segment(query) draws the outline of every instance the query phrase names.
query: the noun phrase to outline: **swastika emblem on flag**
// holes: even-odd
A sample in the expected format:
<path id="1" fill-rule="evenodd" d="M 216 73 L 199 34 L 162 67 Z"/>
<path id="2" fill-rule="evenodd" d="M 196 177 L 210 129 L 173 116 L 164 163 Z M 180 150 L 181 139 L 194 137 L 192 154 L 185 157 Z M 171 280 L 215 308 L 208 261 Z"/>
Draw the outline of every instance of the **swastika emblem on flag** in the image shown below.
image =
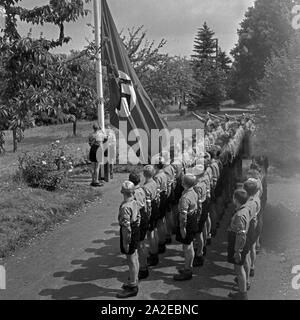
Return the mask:
<path id="1" fill-rule="evenodd" d="M 133 86 L 131 78 L 125 73 L 121 71 L 119 71 L 119 82 L 121 94 L 121 99 L 119 109 L 117 109 L 117 113 L 119 117 L 123 117 L 128 118 L 131 114 L 132 110 L 136 107 L 137 99 L 137 98 L 134 87 Z"/>

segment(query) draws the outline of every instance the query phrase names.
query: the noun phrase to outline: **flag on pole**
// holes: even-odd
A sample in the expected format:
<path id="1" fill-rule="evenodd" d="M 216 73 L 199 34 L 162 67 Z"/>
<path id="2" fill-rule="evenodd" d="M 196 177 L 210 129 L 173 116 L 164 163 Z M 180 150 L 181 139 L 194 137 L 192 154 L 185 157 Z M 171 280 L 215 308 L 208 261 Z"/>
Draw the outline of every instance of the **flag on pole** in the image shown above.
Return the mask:
<path id="1" fill-rule="evenodd" d="M 109 80 L 110 98 L 110 112 L 111 124 L 120 130 L 119 121 L 127 121 L 127 132 L 123 132 L 125 137 L 133 129 L 142 129 L 146 131 L 150 142 L 151 132 L 152 129 L 162 129 L 166 128 L 166 124 L 160 117 L 154 107 L 153 103 L 144 89 L 129 59 L 127 52 L 118 32 L 114 22 L 106 0 L 102 0 L 102 55 L 103 63 L 107 68 Z"/>

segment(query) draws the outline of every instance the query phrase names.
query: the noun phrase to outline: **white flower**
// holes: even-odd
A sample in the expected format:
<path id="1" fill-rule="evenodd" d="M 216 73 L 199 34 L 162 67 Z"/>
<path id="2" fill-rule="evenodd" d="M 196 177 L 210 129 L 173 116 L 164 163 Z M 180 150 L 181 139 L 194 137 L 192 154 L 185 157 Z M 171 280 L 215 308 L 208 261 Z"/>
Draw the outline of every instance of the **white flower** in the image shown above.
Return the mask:
<path id="1" fill-rule="evenodd" d="M 64 162 L 66 159 L 63 155 L 61 158 Z"/>
<path id="2" fill-rule="evenodd" d="M 74 164 L 72 162 L 68 162 L 70 163 L 68 164 L 72 166 Z"/>
<path id="3" fill-rule="evenodd" d="M 60 142 L 60 140 L 58 140 L 54 143 L 59 144 Z"/>
<path id="4" fill-rule="evenodd" d="M 46 161 L 42 161 L 43 166 L 44 165 L 47 165 L 47 162 Z"/>
<path id="5" fill-rule="evenodd" d="M 67 171 L 70 173 L 73 172 L 73 169 L 71 169 Z"/>

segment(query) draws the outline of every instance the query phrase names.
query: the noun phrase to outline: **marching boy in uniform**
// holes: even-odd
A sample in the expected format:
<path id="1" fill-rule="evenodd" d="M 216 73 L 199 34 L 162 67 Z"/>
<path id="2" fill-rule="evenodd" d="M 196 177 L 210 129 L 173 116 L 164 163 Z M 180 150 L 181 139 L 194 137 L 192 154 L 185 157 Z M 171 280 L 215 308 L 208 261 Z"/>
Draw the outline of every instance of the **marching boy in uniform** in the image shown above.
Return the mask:
<path id="1" fill-rule="evenodd" d="M 237 293 L 229 293 L 229 297 L 235 300 L 248 300 L 247 291 L 247 279 L 246 272 L 244 266 L 249 249 L 247 246 L 247 234 L 249 229 L 250 221 L 250 209 L 246 205 L 249 197 L 246 191 L 242 189 L 237 189 L 234 193 L 233 197 L 233 201 L 236 209 L 236 211 L 231 220 L 230 226 L 228 230 L 228 262 L 234 264 L 234 269 L 237 277 L 239 290 Z"/>
<path id="2" fill-rule="evenodd" d="M 198 207 L 198 197 L 196 193 L 193 188 L 196 182 L 196 178 L 193 174 L 188 174 L 183 177 L 183 183 L 184 191 L 181 198 L 179 202 L 179 225 L 176 236 L 176 240 L 181 243 L 182 243 L 185 260 L 185 266 L 183 270 L 179 271 L 180 274 L 174 275 L 174 281 L 183 281 L 192 279 L 193 269 L 194 252 L 193 243 L 194 238 L 198 229 L 197 223 Z"/>
<path id="3" fill-rule="evenodd" d="M 212 234 L 211 235 L 212 229 L 211 208 L 211 194 L 213 190 L 213 172 L 211 167 L 210 166 L 211 162 L 211 158 L 209 153 L 205 154 L 204 162 L 204 166 L 205 172 L 203 178 L 207 188 L 206 195 L 206 199 L 204 208 L 206 204 L 208 208 L 208 217 L 206 221 L 206 226 L 207 230 L 206 235 L 207 233 L 206 240 L 206 245 L 210 245 L 211 244 L 211 240 Z"/>
<path id="4" fill-rule="evenodd" d="M 173 232 L 175 223 L 173 219 L 172 204 L 174 201 L 174 191 L 175 187 L 176 171 L 174 167 L 170 164 L 167 164 L 164 169 L 164 171 L 167 176 L 168 181 L 167 190 L 167 194 L 166 215 L 166 225 L 167 231 L 166 240 L 166 244 L 171 244 L 172 240 L 171 236 Z"/>
<path id="5" fill-rule="evenodd" d="M 154 169 L 155 167 L 156 173 L 153 179 L 156 181 L 159 195 L 159 217 L 157 222 L 158 240 L 159 238 L 158 249 L 158 253 L 161 254 L 165 252 L 166 239 L 167 231 L 165 218 L 167 209 L 167 199 L 168 177 L 164 171 L 165 167 L 165 159 L 159 155 L 155 160 Z"/>
<path id="6" fill-rule="evenodd" d="M 248 269 L 248 276 L 253 277 L 255 272 L 256 250 L 256 243 L 259 237 L 260 233 L 258 222 L 258 216 L 261 210 L 261 201 L 259 193 L 259 189 L 258 180 L 249 178 L 244 184 L 244 189 L 248 192 L 249 199 L 247 203 L 251 210 L 252 223 L 254 224 L 251 230 L 254 228 L 253 233 L 249 239 L 250 251 L 250 265 Z"/>
<path id="7" fill-rule="evenodd" d="M 196 252 L 195 255 L 193 265 L 195 267 L 203 266 L 204 262 L 204 257 L 206 253 L 206 243 L 207 233 L 206 222 L 208 218 L 208 207 L 206 203 L 207 186 L 203 178 L 204 176 L 204 166 L 199 164 L 194 168 L 193 172 L 196 177 L 196 181 L 194 189 L 197 194 L 198 198 L 198 220 L 197 225 L 198 229 L 195 236 L 197 244 Z"/>
<path id="8" fill-rule="evenodd" d="M 125 181 L 122 185 L 121 193 L 123 194 L 124 199 L 119 209 L 118 219 L 120 227 L 120 248 L 122 253 L 126 255 L 127 261 L 129 268 L 129 278 L 128 283 L 123 285 L 123 291 L 117 294 L 117 298 L 126 298 L 136 296 L 138 293 L 138 280 L 139 266 L 138 255 L 137 250 L 140 237 L 140 214 L 138 205 L 135 199 L 134 200 L 135 187 L 133 183 L 129 181 Z"/>
<path id="9" fill-rule="evenodd" d="M 144 279 L 148 277 L 147 258 L 145 240 L 149 225 L 149 220 L 150 216 L 148 214 L 146 206 L 146 195 L 144 189 L 140 185 L 141 180 L 140 178 L 140 174 L 136 172 L 132 172 L 129 176 L 129 180 L 135 185 L 135 190 L 134 197 L 137 203 L 141 218 L 140 225 L 140 234 L 138 250 L 139 263 L 140 267 L 139 272 L 139 279 Z"/>
<path id="10" fill-rule="evenodd" d="M 150 248 L 149 253 L 150 254 L 147 263 L 148 266 L 155 266 L 159 263 L 158 252 L 158 243 L 157 224 L 159 216 L 159 195 L 158 191 L 157 184 L 153 178 L 155 174 L 155 170 L 152 165 L 148 165 L 144 167 L 143 173 L 145 180 L 143 187 L 146 197 L 146 211 L 149 218 L 148 231 L 148 236 Z M 143 266 L 141 265 L 140 275 L 140 279 L 146 278 L 148 275 L 148 268 L 143 269 Z M 142 250 L 142 255 L 147 257 L 147 251 L 144 246 Z"/>
<path id="11" fill-rule="evenodd" d="M 175 232 L 177 230 L 178 214 L 178 204 L 184 190 L 182 186 L 182 180 L 184 173 L 184 167 L 182 159 L 178 158 L 175 158 L 172 162 L 172 164 L 171 164 L 175 171 L 174 190 L 174 195 L 173 200 L 171 205 L 172 209 L 173 220 Z"/>

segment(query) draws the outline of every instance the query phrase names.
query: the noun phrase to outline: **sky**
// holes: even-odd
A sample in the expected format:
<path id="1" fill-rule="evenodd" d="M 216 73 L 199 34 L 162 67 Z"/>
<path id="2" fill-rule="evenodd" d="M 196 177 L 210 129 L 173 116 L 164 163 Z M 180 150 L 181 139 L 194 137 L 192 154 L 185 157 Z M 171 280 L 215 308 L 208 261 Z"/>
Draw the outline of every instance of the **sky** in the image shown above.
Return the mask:
<path id="1" fill-rule="evenodd" d="M 136 26 L 144 25 L 149 40 L 155 40 L 157 44 L 163 38 L 167 40 L 167 44 L 161 51 L 171 55 L 190 56 L 192 53 L 194 39 L 198 29 L 206 21 L 209 27 L 213 29 L 222 49 L 229 53 L 237 41 L 237 31 L 247 9 L 254 4 L 254 0 L 107 0 L 109 6 L 116 24 L 119 31 Z M 93 24 L 93 15 L 91 12 L 86 18 L 77 20 L 78 22 L 66 25 L 66 34 L 72 38 L 71 42 L 56 52 L 68 52 L 72 49 L 80 50 L 88 43 L 87 39 L 92 41 L 93 37 L 90 27 L 86 24 Z M 54 38 L 58 37 L 58 28 L 50 25 L 46 25 L 43 27 L 33 27 L 33 35 L 39 37 L 41 30 L 46 37 Z M 22 0 L 21 5 L 25 7 L 30 8 L 48 3 L 48 0 Z M 20 23 L 19 28 L 21 34 L 26 35 L 31 26 L 24 23 Z M 86 6 L 92 10 L 92 2 Z"/>

